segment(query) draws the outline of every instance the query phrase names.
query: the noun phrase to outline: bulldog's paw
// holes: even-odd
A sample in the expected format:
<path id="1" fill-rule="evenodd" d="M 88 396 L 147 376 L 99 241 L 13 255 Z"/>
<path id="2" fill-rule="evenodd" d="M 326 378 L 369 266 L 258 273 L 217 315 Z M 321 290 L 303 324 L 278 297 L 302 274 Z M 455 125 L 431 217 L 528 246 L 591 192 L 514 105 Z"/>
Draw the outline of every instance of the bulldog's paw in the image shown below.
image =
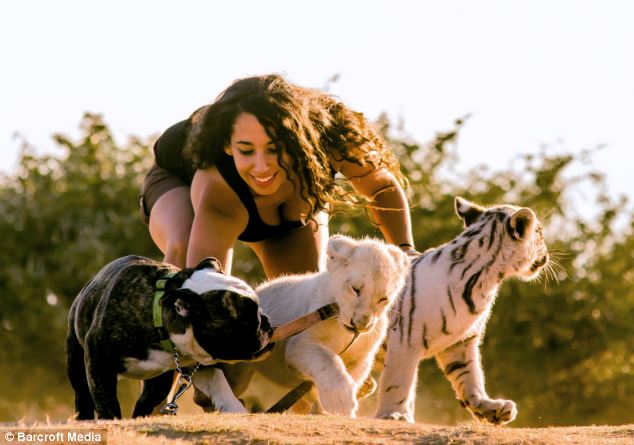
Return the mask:
<path id="1" fill-rule="evenodd" d="M 482 421 L 497 425 L 502 425 L 513 421 L 517 415 L 517 408 L 515 402 L 510 400 L 498 399 L 490 399 L 477 396 L 470 396 L 467 400 L 462 402 L 465 407 L 478 419 Z"/>
<path id="2" fill-rule="evenodd" d="M 402 421 L 410 423 L 414 423 L 413 419 L 410 415 L 406 413 L 396 412 L 390 412 L 388 413 L 378 414 L 375 418 L 390 420 Z"/>
<path id="3" fill-rule="evenodd" d="M 215 401 L 217 410 L 222 413 L 248 413 L 248 411 L 240 402 L 236 403 L 232 401 Z"/>
<path id="4" fill-rule="evenodd" d="M 356 391 L 352 382 L 341 381 L 343 382 L 332 383 L 318 388 L 320 402 L 324 410 L 333 414 L 352 417 L 356 417 L 356 413 L 358 408 L 358 403 L 356 397 Z"/>

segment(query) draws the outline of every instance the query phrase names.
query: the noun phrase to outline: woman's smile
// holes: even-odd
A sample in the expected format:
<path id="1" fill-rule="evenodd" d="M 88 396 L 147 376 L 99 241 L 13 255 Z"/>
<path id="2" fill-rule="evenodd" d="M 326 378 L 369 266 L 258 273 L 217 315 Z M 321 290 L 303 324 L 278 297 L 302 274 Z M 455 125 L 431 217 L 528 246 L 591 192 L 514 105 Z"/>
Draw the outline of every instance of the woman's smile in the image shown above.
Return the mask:
<path id="1" fill-rule="evenodd" d="M 258 185 L 263 186 L 268 186 L 272 184 L 273 184 L 275 178 L 277 174 L 278 173 L 276 173 L 266 176 L 258 176 L 250 174 L 249 175 Z"/>

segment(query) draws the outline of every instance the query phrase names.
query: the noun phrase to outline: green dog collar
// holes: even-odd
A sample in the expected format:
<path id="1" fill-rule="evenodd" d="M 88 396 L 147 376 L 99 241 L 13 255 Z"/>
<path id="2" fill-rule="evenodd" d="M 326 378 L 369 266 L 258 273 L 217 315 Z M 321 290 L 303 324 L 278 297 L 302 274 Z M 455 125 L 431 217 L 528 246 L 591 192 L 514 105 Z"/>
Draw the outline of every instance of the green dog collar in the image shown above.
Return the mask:
<path id="1" fill-rule="evenodd" d="M 161 299 L 165 292 L 166 283 L 178 272 L 173 272 L 165 275 L 157 280 L 155 290 L 153 302 L 153 317 L 154 327 L 159 337 L 161 347 L 167 352 L 172 353 L 176 348 L 173 342 L 169 339 L 169 335 L 163 324 Z"/>

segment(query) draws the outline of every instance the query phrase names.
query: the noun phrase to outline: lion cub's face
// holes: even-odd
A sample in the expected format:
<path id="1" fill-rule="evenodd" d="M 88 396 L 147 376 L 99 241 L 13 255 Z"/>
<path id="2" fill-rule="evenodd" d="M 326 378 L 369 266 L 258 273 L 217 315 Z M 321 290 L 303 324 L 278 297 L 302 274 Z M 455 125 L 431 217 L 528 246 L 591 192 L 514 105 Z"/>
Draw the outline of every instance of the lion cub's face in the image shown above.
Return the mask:
<path id="1" fill-rule="evenodd" d="M 339 321 L 350 330 L 366 331 L 373 328 L 378 318 L 385 314 L 404 285 L 409 268 L 409 260 L 406 254 L 396 247 L 374 239 L 355 240 L 344 236 L 334 236 L 329 240 L 327 268 L 331 277 L 331 290 L 336 293 L 336 300 L 340 308 Z"/>

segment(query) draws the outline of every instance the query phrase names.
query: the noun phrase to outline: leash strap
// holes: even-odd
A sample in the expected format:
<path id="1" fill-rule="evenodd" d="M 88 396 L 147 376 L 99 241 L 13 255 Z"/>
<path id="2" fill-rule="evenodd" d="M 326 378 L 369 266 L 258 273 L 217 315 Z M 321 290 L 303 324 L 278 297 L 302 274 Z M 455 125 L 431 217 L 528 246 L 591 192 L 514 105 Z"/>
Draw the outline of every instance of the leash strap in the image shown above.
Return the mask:
<path id="1" fill-rule="evenodd" d="M 311 327 L 320 321 L 330 318 L 339 314 L 339 308 L 336 302 L 322 307 L 315 311 L 303 316 L 284 325 L 276 327 L 271 338 L 270 342 L 276 342 L 294 335 L 298 334 Z"/>
<path id="2" fill-rule="evenodd" d="M 172 352 L 175 348 L 173 342 L 169 339 L 169 335 L 163 324 L 161 299 L 165 292 L 166 283 L 178 272 L 173 272 L 165 275 L 158 279 L 156 283 L 153 301 L 153 321 L 155 330 L 160 340 L 161 347 L 167 352 Z"/>
<path id="3" fill-rule="evenodd" d="M 286 411 L 290 408 L 300 399 L 307 393 L 309 392 L 314 385 L 312 381 L 305 381 L 290 391 L 281 399 L 277 403 L 267 410 L 267 413 L 281 413 Z"/>

